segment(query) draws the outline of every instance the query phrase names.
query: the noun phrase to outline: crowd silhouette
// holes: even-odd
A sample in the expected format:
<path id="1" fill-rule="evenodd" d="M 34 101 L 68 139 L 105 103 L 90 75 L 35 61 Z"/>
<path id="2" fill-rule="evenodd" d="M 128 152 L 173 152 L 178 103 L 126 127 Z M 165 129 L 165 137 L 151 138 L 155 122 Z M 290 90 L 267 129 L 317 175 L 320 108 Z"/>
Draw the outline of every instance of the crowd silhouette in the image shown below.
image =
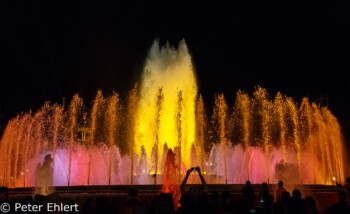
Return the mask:
<path id="1" fill-rule="evenodd" d="M 111 202 L 111 198 L 103 195 L 94 198 L 86 197 L 79 208 L 79 213 L 90 214 L 104 213 L 108 214 L 112 213 L 121 214 L 194 214 L 198 213 L 229 214 L 247 214 L 251 213 L 272 214 L 319 214 L 315 200 L 312 196 L 303 197 L 301 191 L 294 189 L 291 194 L 286 189 L 282 181 L 279 182 L 277 190 L 271 191 L 266 183 L 262 183 L 261 189 L 254 189 L 248 180 L 240 195 L 234 195 L 228 191 L 224 191 L 220 192 L 214 191 L 208 193 L 208 187 L 200 171 L 199 167 L 189 169 L 181 187 L 181 197 L 179 205 L 174 204 L 172 193 L 161 193 L 147 200 L 139 194 L 137 189 L 130 189 L 128 196 Z M 32 204 L 41 205 L 45 206 L 48 202 L 63 203 L 68 205 L 78 203 L 74 199 L 55 193 L 46 196 L 42 195 L 35 195 L 34 198 L 27 196 L 23 198 L 9 198 L 9 189 L 5 187 L 0 187 L 0 204 L 5 203 L 12 205 L 15 203 Z M 350 209 L 348 202 L 350 195 L 350 178 L 347 178 L 347 185 L 338 187 L 339 198 L 337 203 L 327 207 L 324 212 L 326 214 L 350 214 Z M 186 184 L 188 176 L 193 172 L 197 172 L 201 179 L 202 185 L 190 185 Z M 44 208 L 40 213 L 47 213 Z"/>

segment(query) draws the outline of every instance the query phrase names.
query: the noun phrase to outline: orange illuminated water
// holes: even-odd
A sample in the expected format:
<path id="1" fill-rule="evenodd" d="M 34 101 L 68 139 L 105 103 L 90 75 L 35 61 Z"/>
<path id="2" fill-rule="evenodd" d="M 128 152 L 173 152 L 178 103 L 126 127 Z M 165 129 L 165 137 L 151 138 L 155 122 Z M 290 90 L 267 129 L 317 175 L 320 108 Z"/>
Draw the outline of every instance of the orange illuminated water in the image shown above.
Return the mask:
<path id="1" fill-rule="evenodd" d="M 340 183 L 344 181 L 343 148 L 343 138 L 340 125 L 329 109 L 310 102 L 308 98 L 303 98 L 300 103 L 280 93 L 271 96 L 265 88 L 257 86 L 251 95 L 239 90 L 236 94 L 219 94 L 213 98 L 214 107 L 211 111 L 206 107 L 203 97 L 199 94 L 195 73 L 185 41 L 180 42 L 176 49 L 167 44 L 161 48 L 156 40 L 150 50 L 140 82 L 126 97 L 116 93 L 106 96 L 99 90 L 91 106 L 86 106 L 78 95 L 74 95 L 69 105 L 51 104 L 47 102 L 42 108 L 35 112 L 22 113 L 9 121 L 1 138 L 0 147 L 0 185 L 12 187 L 27 186 L 36 186 L 38 182 L 37 172 L 48 153 L 52 156 L 52 180 L 47 183 L 55 186 L 90 185 L 145 184 L 164 183 L 165 193 L 168 187 L 180 183 L 188 168 L 199 165 L 208 183 L 243 183 L 248 179 L 255 183 L 267 182 L 274 183 L 281 179 L 289 183 L 318 184 L 332 184 L 333 176 Z M 236 99 L 232 107 L 227 104 L 226 99 Z M 189 182 L 197 182 L 196 178 L 190 177 Z M 158 175 L 154 181 L 152 174 Z"/>

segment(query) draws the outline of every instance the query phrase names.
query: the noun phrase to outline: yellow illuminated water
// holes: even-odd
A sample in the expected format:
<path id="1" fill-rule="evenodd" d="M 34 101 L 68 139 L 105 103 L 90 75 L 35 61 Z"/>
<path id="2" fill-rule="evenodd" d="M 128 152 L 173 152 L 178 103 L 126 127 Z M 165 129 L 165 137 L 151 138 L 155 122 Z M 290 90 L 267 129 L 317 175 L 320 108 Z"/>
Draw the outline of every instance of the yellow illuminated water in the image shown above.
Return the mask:
<path id="1" fill-rule="evenodd" d="M 181 125 L 181 152 L 182 160 L 189 168 L 190 164 L 190 148 L 195 142 L 195 104 L 197 93 L 197 85 L 195 75 L 188 50 L 184 41 L 180 42 L 177 49 L 167 44 L 163 47 L 159 47 L 159 42 L 155 41 L 152 47 L 146 62 L 140 87 L 139 99 L 136 116 L 135 141 L 135 153 L 140 154 L 143 145 L 149 158 L 157 141 L 156 137 L 158 135 L 159 149 L 166 143 L 171 150 L 178 146 L 178 140 L 176 122 L 178 91 L 182 91 L 182 100 Z M 157 98 L 160 88 L 163 94 L 163 99 L 160 105 L 159 120 L 159 130 L 157 131 Z M 161 152 L 161 148 L 157 151 Z"/>

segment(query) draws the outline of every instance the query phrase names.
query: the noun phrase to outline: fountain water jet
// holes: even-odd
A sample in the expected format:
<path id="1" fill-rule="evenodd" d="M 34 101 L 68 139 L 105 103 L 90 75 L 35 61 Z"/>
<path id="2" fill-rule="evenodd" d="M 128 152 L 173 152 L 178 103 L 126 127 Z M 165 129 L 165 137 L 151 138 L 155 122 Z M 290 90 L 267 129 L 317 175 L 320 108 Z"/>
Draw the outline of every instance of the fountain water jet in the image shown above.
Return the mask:
<path id="1" fill-rule="evenodd" d="M 75 95 L 74 95 L 72 100 L 70 104 L 69 111 L 69 117 L 68 122 L 69 126 L 68 134 L 69 132 L 69 154 L 68 173 L 68 186 L 70 186 L 71 171 L 73 146 L 75 141 L 75 136 L 77 132 L 77 120 L 79 108 L 82 106 L 82 100 L 77 94 Z"/>
<path id="2" fill-rule="evenodd" d="M 226 146 L 227 139 L 226 138 L 226 121 L 227 109 L 227 105 L 223 94 L 221 94 L 217 96 L 215 102 L 215 106 L 214 115 L 213 115 L 215 119 L 213 120 L 217 120 L 219 136 L 219 141 L 222 146 L 223 160 L 224 169 L 225 177 L 225 182 L 227 185 L 227 164 L 226 157 L 227 153 Z"/>
<path id="3" fill-rule="evenodd" d="M 108 177 L 108 183 L 110 186 L 111 182 L 112 162 L 113 156 L 113 145 L 115 145 L 116 132 L 117 128 L 118 117 L 119 105 L 119 95 L 115 92 L 108 100 L 108 105 L 106 113 L 107 114 L 106 116 L 108 125 L 107 130 L 108 128 L 108 138 L 110 151 L 109 158 Z"/>
<path id="4" fill-rule="evenodd" d="M 250 103 L 249 96 L 241 91 L 238 91 L 236 100 L 233 112 L 232 118 L 236 118 L 236 120 L 231 122 L 235 124 L 240 124 L 240 126 L 234 127 L 239 129 L 243 136 L 242 135 L 242 140 L 246 154 L 245 157 L 245 161 L 247 176 L 247 180 L 251 179 L 250 178 L 249 165 L 249 155 L 250 157 L 249 150 L 249 121 L 251 120 L 250 116 L 251 112 L 250 107 Z"/>

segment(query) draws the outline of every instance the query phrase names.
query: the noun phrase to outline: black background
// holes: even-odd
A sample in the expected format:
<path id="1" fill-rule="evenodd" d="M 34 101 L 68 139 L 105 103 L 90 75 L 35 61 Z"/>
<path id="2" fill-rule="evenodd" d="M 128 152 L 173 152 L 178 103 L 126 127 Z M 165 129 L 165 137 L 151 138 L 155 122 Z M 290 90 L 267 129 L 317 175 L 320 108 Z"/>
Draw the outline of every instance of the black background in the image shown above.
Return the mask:
<path id="1" fill-rule="evenodd" d="M 96 94 L 97 89 L 102 89 L 105 95 L 109 95 L 113 90 L 126 94 L 139 79 L 147 53 L 154 39 L 159 37 L 163 45 L 167 40 L 176 47 L 180 39 L 185 38 L 192 56 L 197 75 L 200 91 L 204 96 L 204 100 L 209 106 L 216 92 L 223 92 L 231 103 L 238 88 L 251 93 L 257 84 L 268 89 L 272 95 L 279 91 L 300 101 L 302 97 L 307 96 L 314 100 L 321 96 L 328 96 L 330 109 L 337 116 L 344 130 L 345 135 L 349 140 L 350 102 L 350 3 L 346 0 L 269 0 L 244 0 L 220 2 L 216 1 L 124 1 L 33 1 L 0 1 L 0 114 L 2 128 L 6 125 L 7 120 L 15 116 L 21 111 L 36 110 L 47 100 L 62 103 L 63 98 L 70 100 L 73 94 L 77 93 L 84 98 L 85 105 L 89 106 Z"/>

